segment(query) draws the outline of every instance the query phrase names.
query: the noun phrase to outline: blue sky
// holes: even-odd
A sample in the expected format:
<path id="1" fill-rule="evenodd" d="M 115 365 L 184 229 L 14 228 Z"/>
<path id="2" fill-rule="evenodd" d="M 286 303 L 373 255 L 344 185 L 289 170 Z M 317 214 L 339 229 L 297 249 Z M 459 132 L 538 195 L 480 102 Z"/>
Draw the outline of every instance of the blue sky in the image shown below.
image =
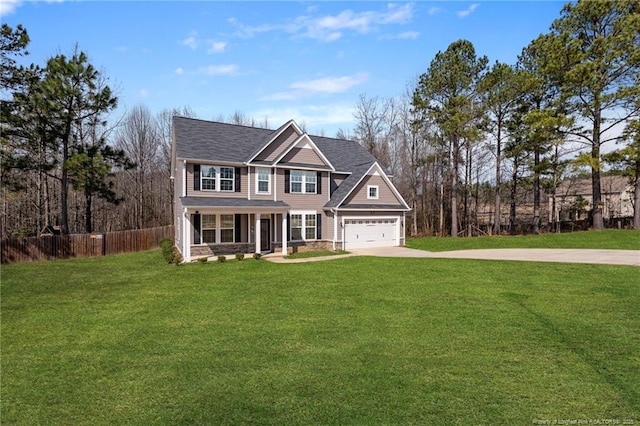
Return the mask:
<path id="1" fill-rule="evenodd" d="M 226 117 L 238 110 L 262 123 L 266 118 L 272 129 L 292 118 L 312 133 L 324 132 L 332 137 L 339 128 L 349 131 L 353 128 L 353 109 L 360 95 L 386 97 L 399 96 L 425 71 L 436 53 L 445 50 L 450 43 L 462 38 L 471 40 L 478 54 L 488 56 L 490 61 L 513 63 L 523 47 L 548 28 L 559 15 L 564 2 L 530 1 L 353 2 L 331 1 L 322 2 L 114 1 L 36 1 L 0 0 L 1 21 L 14 27 L 20 23 L 28 29 L 31 39 L 26 63 L 44 64 L 49 57 L 58 53 L 71 54 L 76 44 L 89 55 L 91 63 L 103 72 L 119 98 L 118 116 L 140 103 L 155 112 L 168 108 L 188 106 L 202 119 L 214 119 L 221 114 Z"/>

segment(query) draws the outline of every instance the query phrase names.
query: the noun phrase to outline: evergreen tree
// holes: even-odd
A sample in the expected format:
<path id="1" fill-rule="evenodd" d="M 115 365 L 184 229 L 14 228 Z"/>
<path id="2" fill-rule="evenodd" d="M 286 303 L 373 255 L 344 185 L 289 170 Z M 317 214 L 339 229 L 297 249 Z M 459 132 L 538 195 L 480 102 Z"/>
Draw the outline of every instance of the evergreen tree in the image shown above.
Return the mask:
<path id="1" fill-rule="evenodd" d="M 446 51 L 437 53 L 426 72 L 420 76 L 418 85 L 414 93 L 413 106 L 416 113 L 428 116 L 433 120 L 447 145 L 449 156 L 448 160 L 451 203 L 451 236 L 456 237 L 458 233 L 457 198 L 459 187 L 459 167 L 463 160 L 462 151 L 468 141 L 476 141 L 480 138 L 484 113 L 480 105 L 478 86 L 481 77 L 487 66 L 488 60 L 486 56 L 477 57 L 473 44 L 466 40 L 458 40 L 450 45 Z"/>
<path id="2" fill-rule="evenodd" d="M 78 133 L 81 126 L 88 122 L 98 125 L 106 123 L 103 119 L 104 115 L 116 108 L 117 99 L 113 94 L 109 86 L 102 84 L 102 76 L 88 61 L 87 55 L 83 52 L 76 52 L 69 59 L 64 55 L 58 55 L 50 59 L 47 63 L 42 81 L 42 88 L 36 100 L 48 122 L 53 124 L 53 128 L 49 135 L 52 143 L 57 149 L 62 167 L 60 176 L 61 188 L 60 202 L 62 233 L 69 234 L 68 212 L 69 170 L 67 163 L 73 154 L 78 142 Z"/>
<path id="3" fill-rule="evenodd" d="M 617 125 L 625 122 L 637 112 L 640 89 L 638 78 L 640 71 L 640 3 L 636 1 L 589 1 L 581 0 L 576 3 L 569 3 L 564 6 L 559 19 L 555 20 L 551 27 L 551 65 L 559 60 L 568 60 L 568 67 L 559 74 L 557 80 L 572 112 L 585 126 L 571 133 L 591 148 L 588 164 L 591 168 L 592 188 L 592 225 L 594 229 L 602 229 L 603 225 L 600 175 L 601 167 L 601 148 L 604 143 L 617 139 L 617 135 L 607 139 L 606 133 Z"/>
<path id="4" fill-rule="evenodd" d="M 501 177 L 503 140 L 505 136 L 506 123 L 511 116 L 521 94 L 517 79 L 518 74 L 508 64 L 496 62 L 480 81 L 480 89 L 483 96 L 484 105 L 490 116 L 490 127 L 495 138 L 495 172 L 496 188 L 494 208 L 494 233 L 499 235 L 501 220 Z"/>

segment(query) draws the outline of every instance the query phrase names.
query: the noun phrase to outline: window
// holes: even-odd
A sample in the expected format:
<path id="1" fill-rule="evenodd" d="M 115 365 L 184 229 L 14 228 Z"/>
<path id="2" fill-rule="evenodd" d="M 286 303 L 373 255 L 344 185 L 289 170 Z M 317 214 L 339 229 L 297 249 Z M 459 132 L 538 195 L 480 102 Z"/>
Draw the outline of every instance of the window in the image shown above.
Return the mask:
<path id="1" fill-rule="evenodd" d="M 367 188 L 367 199 L 378 199 L 379 195 L 378 196 L 379 192 L 378 191 L 379 189 L 377 185 L 368 185 Z"/>
<path id="2" fill-rule="evenodd" d="M 220 167 L 220 191 L 234 191 L 234 168 L 230 167 Z"/>
<path id="3" fill-rule="evenodd" d="M 270 194 L 270 169 L 262 168 L 257 168 L 256 171 L 256 192 L 261 193 Z"/>
<path id="4" fill-rule="evenodd" d="M 314 214 L 306 214 L 305 217 L 305 240 L 315 239 L 316 237 L 316 215 Z"/>
<path id="5" fill-rule="evenodd" d="M 316 178 L 317 176 L 315 172 L 305 172 L 305 193 L 316 193 Z"/>
<path id="6" fill-rule="evenodd" d="M 234 242 L 234 217 L 233 213 L 228 215 L 220 215 L 220 242 L 223 243 L 230 242 Z"/>
<path id="7" fill-rule="evenodd" d="M 201 223 L 201 227 L 202 243 L 216 243 L 216 215 L 204 214 L 203 213 Z"/>
<path id="8" fill-rule="evenodd" d="M 216 190 L 216 171 L 215 167 L 211 166 L 201 166 L 201 186 L 202 190 Z"/>
<path id="9" fill-rule="evenodd" d="M 202 214 L 200 227 L 201 243 L 204 244 L 227 243 L 233 243 L 235 235 L 235 218 L 233 214 L 220 215 L 212 214 Z"/>
<path id="10" fill-rule="evenodd" d="M 235 189 L 234 185 L 235 169 L 232 167 L 226 167 L 204 166 L 201 166 L 201 189 L 209 191 L 229 191 L 233 192 Z"/>
<path id="11" fill-rule="evenodd" d="M 290 191 L 292 193 L 302 193 L 303 183 L 303 172 L 299 171 L 291 171 L 290 178 L 290 186 L 291 184 Z"/>
<path id="12" fill-rule="evenodd" d="M 303 215 L 297 214 L 293 214 L 290 216 L 291 226 L 291 240 L 302 240 L 302 235 L 303 223 L 302 219 Z"/>
<path id="13" fill-rule="evenodd" d="M 292 170 L 290 173 L 290 193 L 304 193 L 315 194 L 317 189 L 317 177 L 316 172 L 310 171 L 302 171 Z"/>
<path id="14" fill-rule="evenodd" d="M 316 212 L 311 213 L 299 213 L 290 215 L 290 220 L 291 240 L 311 240 L 316 239 L 317 229 Z"/>

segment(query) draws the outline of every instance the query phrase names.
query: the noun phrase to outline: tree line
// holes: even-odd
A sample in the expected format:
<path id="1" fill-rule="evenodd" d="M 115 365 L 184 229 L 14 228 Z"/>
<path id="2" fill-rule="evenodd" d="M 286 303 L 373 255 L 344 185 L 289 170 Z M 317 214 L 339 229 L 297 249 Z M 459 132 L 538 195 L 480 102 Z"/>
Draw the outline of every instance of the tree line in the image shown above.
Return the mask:
<path id="1" fill-rule="evenodd" d="M 43 65 L 32 64 L 27 67 L 17 64 L 17 59 L 28 54 L 27 47 L 30 40 L 26 29 L 19 25 L 14 29 L 3 23 L 0 46 L 3 97 L 0 103 L 2 129 L 0 154 L 3 214 L 1 228 L 2 237 L 36 235 L 48 225 L 55 225 L 62 234 L 144 228 L 171 224 L 172 191 L 169 185 L 171 141 L 171 119 L 174 114 L 190 116 L 194 115 L 187 107 L 180 110 L 165 110 L 154 116 L 145 106 L 137 106 L 116 122 L 109 122 L 108 117 L 116 110 L 118 99 L 108 84 L 107 78 L 90 63 L 87 54 L 76 47 L 70 56 L 59 54 L 52 57 Z"/>
<path id="2" fill-rule="evenodd" d="M 549 193 L 555 201 L 555 191 L 562 179 L 577 170 L 588 170 L 593 190 L 592 228 L 603 228 L 601 178 L 606 163 L 617 172 L 628 175 L 635 186 L 634 226 L 640 229 L 640 86 L 640 3 L 621 1 L 579 2 L 565 5 L 547 33 L 541 35 L 524 48 L 514 64 L 490 63 L 488 57 L 478 55 L 470 40 L 458 40 L 436 54 L 423 74 L 408 84 L 404 94 L 391 98 L 361 95 L 355 106 L 355 127 L 349 131 L 338 130 L 337 138 L 357 140 L 390 171 L 399 190 L 412 207 L 407 228 L 411 235 L 475 235 L 478 231 L 480 210 L 493 211 L 491 232 L 528 230 L 537 234 L 544 223 L 541 216 L 543 197 Z M 2 237 L 35 235 L 47 225 L 58 225 L 62 233 L 105 231 L 153 227 L 172 223 L 173 192 L 170 181 L 171 119 L 173 115 L 196 117 L 190 107 L 167 109 L 155 114 L 140 104 L 118 119 L 108 122 L 119 102 L 105 75 L 92 67 L 87 55 L 76 47 L 71 55 L 56 54 L 43 65 L 18 66 L 18 59 L 28 54 L 29 35 L 23 26 L 12 28 L 3 23 L 0 44 L 2 96 L 0 103 L 1 131 Z M 268 128 L 268 120 L 257 121 L 238 111 L 228 117 L 218 116 L 217 121 Z M 517 209 L 529 194 L 533 208 L 524 225 Z M 619 148 L 603 154 L 603 147 L 619 143 Z"/>
<path id="3" fill-rule="evenodd" d="M 355 107 L 356 124 L 352 135 L 342 131 L 339 136 L 358 140 L 392 172 L 401 191 L 412 206 L 411 234 L 472 235 L 478 231 L 478 211 L 491 203 L 493 227 L 488 230 L 499 234 L 505 226 L 513 233 L 523 227 L 516 213 L 524 188 L 532 193 L 532 214 L 525 228 L 534 233 L 540 232 L 542 224 L 541 209 L 544 195 L 549 194 L 553 199 L 551 216 L 556 218 L 556 189 L 566 174 L 587 169 L 592 186 L 591 227 L 596 230 L 604 228 L 601 177 L 606 163 L 617 173 L 628 175 L 635 189 L 634 228 L 640 228 L 640 147 L 639 137 L 640 85 L 640 3 L 623 1 L 580 1 L 566 4 L 548 32 L 539 36 L 524 48 L 514 64 L 490 63 L 488 57 L 478 55 L 470 40 L 458 40 L 436 54 L 423 74 L 399 97 L 387 99 L 362 95 Z M 613 143 L 623 146 L 603 154 L 603 148 Z M 503 213 L 504 201 L 509 203 L 508 215 Z"/>

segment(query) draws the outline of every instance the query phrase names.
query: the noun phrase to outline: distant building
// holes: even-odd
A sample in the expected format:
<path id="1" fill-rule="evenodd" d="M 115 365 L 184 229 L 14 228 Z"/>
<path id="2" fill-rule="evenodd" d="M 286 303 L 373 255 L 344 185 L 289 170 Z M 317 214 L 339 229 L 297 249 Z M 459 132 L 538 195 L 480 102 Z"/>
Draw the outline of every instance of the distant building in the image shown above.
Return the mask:
<path id="1" fill-rule="evenodd" d="M 556 215 L 555 220 L 560 222 L 585 220 L 589 218 L 589 213 L 593 208 L 592 185 L 590 178 L 567 179 L 558 186 L 556 193 Z M 603 208 L 603 219 L 610 222 L 633 217 L 633 188 L 626 176 L 602 176 L 601 181 L 601 189 Z M 553 223 L 553 197 L 549 196 L 549 221 Z"/>

